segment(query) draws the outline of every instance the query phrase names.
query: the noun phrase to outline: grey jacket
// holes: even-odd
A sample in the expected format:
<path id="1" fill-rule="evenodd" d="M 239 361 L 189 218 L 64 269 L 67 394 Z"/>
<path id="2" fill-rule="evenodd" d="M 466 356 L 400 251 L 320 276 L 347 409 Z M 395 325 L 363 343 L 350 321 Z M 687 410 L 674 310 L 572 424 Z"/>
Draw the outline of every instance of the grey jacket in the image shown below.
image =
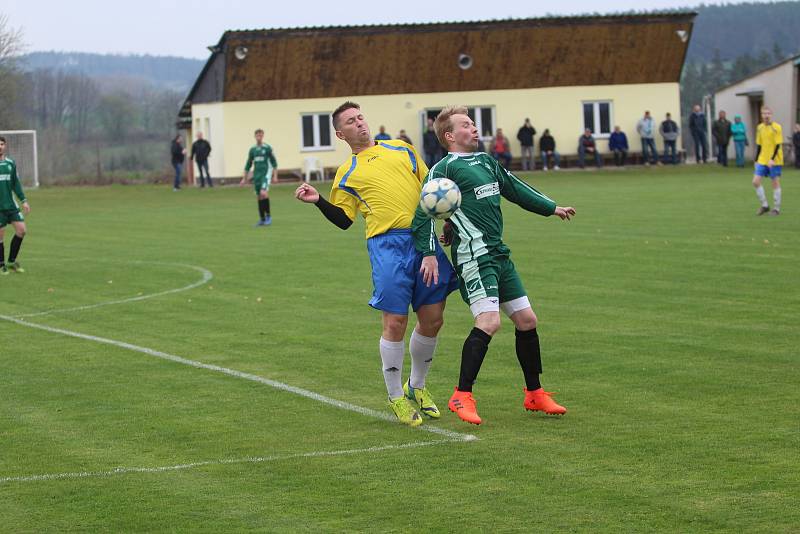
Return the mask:
<path id="1" fill-rule="evenodd" d="M 648 118 L 643 118 L 637 122 L 636 130 L 641 137 L 647 139 L 654 139 L 655 127 L 652 117 Z"/>

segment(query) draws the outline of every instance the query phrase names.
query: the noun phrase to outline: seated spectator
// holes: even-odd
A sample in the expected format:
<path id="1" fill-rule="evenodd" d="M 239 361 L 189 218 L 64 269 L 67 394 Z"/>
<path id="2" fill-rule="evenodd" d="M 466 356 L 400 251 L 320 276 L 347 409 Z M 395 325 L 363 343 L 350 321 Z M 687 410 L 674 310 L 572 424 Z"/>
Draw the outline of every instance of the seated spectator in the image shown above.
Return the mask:
<path id="1" fill-rule="evenodd" d="M 545 129 L 540 139 L 539 145 L 543 164 L 543 170 L 548 171 L 548 157 L 552 162 L 552 168 L 555 170 L 559 170 L 560 156 L 556 149 L 556 144 L 554 139 L 550 133 L 549 129 Z"/>
<path id="2" fill-rule="evenodd" d="M 578 144 L 579 165 L 580 169 L 585 167 L 585 159 L 587 155 L 593 155 L 596 167 L 601 169 L 602 165 L 602 161 L 598 152 L 595 141 L 591 129 L 586 128 L 583 135 L 579 137 Z"/>
<path id="3" fill-rule="evenodd" d="M 413 143 L 411 140 L 406 134 L 405 130 L 401 129 L 397 138 L 409 144 L 409 145 L 413 145 Z"/>
<path id="4" fill-rule="evenodd" d="M 502 130 L 498 128 L 494 139 L 490 147 L 491 155 L 502 164 L 504 168 L 508 169 L 510 165 L 512 157 L 510 150 L 509 140 L 503 135 Z"/>
<path id="5" fill-rule="evenodd" d="M 373 138 L 377 141 L 387 140 L 391 140 L 391 136 L 385 132 L 385 126 L 381 125 L 379 128 L 379 133 Z"/>
<path id="6" fill-rule="evenodd" d="M 615 166 L 624 166 L 626 162 L 627 153 L 629 149 L 628 141 L 625 133 L 621 131 L 620 126 L 615 126 L 613 131 L 609 139 L 609 150 L 613 153 Z"/>

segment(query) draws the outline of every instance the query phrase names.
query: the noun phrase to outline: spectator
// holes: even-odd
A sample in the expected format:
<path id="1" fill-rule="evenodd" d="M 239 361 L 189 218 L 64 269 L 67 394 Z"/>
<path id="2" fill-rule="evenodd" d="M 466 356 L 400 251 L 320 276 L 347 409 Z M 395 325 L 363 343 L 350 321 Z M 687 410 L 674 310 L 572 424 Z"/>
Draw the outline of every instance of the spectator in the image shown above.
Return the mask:
<path id="1" fill-rule="evenodd" d="M 413 143 L 409 137 L 407 135 L 404 129 L 401 129 L 399 133 L 398 138 L 399 139 L 409 144 L 409 145 L 413 145 Z"/>
<path id="2" fill-rule="evenodd" d="M 537 132 L 531 124 L 530 119 L 526 118 L 523 126 L 518 130 L 517 138 L 521 145 L 521 152 L 522 170 L 535 170 L 534 149 L 534 137 Z"/>
<path id="3" fill-rule="evenodd" d="M 741 115 L 736 114 L 734 118 L 734 123 L 730 126 L 735 147 L 736 161 L 737 167 L 744 167 L 745 161 L 744 153 L 745 147 L 749 145 L 748 139 L 747 138 L 746 127 L 742 120 Z"/>
<path id="4" fill-rule="evenodd" d="M 379 133 L 374 137 L 375 141 L 391 140 L 391 136 L 385 132 L 385 126 L 381 125 L 379 128 Z"/>
<path id="5" fill-rule="evenodd" d="M 200 180 L 200 187 L 205 187 L 204 176 L 204 170 L 205 172 L 205 177 L 208 182 L 208 187 L 213 187 L 209 172 L 208 157 L 211 151 L 211 147 L 209 142 L 203 138 L 203 132 L 198 132 L 196 136 L 197 140 L 192 144 L 191 157 L 196 163 Z"/>
<path id="6" fill-rule="evenodd" d="M 602 161 L 598 152 L 595 141 L 591 129 L 586 128 L 583 135 L 579 137 L 578 144 L 579 165 L 580 169 L 585 167 L 585 159 L 586 155 L 593 155 L 597 169 L 602 167 Z"/>
<path id="7" fill-rule="evenodd" d="M 712 128 L 712 135 L 716 143 L 717 155 L 717 162 L 722 165 L 728 167 L 727 149 L 732 135 L 730 120 L 727 120 L 725 111 L 720 111 L 718 120 L 714 121 Z"/>
<path id="8" fill-rule="evenodd" d="M 545 129 L 540 139 L 540 146 L 541 156 L 543 163 L 543 170 L 548 171 L 548 156 L 552 159 L 553 166 L 551 167 L 555 170 L 560 170 L 560 156 L 556 149 L 556 144 L 554 139 L 550 133 L 549 129 Z"/>
<path id="9" fill-rule="evenodd" d="M 498 128 L 494 139 L 490 147 L 492 156 L 502 164 L 504 168 L 508 169 L 510 165 L 512 158 L 510 151 L 510 147 L 508 138 L 506 138 L 502 132 L 502 129 Z"/>
<path id="10" fill-rule="evenodd" d="M 638 134 L 640 135 L 642 147 L 642 157 L 646 165 L 658 163 L 658 156 L 654 139 L 655 130 L 654 123 L 649 111 L 645 111 L 643 118 L 638 121 L 636 128 Z M 648 151 L 650 156 L 650 160 L 648 156 Z"/>
<path id="11" fill-rule="evenodd" d="M 186 150 L 184 149 L 182 137 L 179 133 L 173 140 L 171 144 L 171 160 L 175 173 L 173 191 L 179 191 L 181 184 L 181 176 L 183 164 L 184 163 Z"/>
<path id="12" fill-rule="evenodd" d="M 441 148 L 434 129 L 434 120 L 431 118 L 427 118 L 427 127 L 423 135 L 423 149 L 426 165 L 429 169 L 441 158 L 440 154 Z"/>
<path id="13" fill-rule="evenodd" d="M 625 133 L 621 131 L 620 126 L 615 126 L 613 131 L 609 139 L 609 148 L 612 152 L 614 156 L 614 161 L 616 166 L 624 166 L 626 162 L 626 158 L 629 147 L 627 138 Z"/>
<path id="14" fill-rule="evenodd" d="M 702 113 L 700 105 L 695 104 L 693 108 L 693 111 L 689 119 L 689 127 L 694 143 L 695 155 L 696 163 L 707 163 L 707 154 L 708 150 L 707 137 L 707 122 L 704 113 Z"/>
<path id="15" fill-rule="evenodd" d="M 671 117 L 671 113 L 666 113 L 666 119 L 660 124 L 659 132 L 664 141 L 664 163 L 678 164 L 678 160 L 676 146 L 676 142 L 679 135 L 680 129 L 678 125 Z M 667 160 L 669 152 L 671 152 L 671 161 Z"/>
<path id="16" fill-rule="evenodd" d="M 800 123 L 795 123 L 792 139 L 794 153 L 795 165 L 796 168 L 800 169 Z"/>

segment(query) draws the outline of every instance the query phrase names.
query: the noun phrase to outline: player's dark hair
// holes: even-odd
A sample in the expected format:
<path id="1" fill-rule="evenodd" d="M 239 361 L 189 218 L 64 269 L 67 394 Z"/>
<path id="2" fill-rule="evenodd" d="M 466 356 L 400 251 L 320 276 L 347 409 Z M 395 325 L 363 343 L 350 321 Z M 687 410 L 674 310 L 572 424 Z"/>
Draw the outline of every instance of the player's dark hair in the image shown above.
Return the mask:
<path id="1" fill-rule="evenodd" d="M 262 133 L 263 135 L 264 131 L 264 130 L 259 128 L 255 130 L 254 135 L 257 135 L 258 133 Z"/>
<path id="2" fill-rule="evenodd" d="M 335 130 L 339 130 L 338 117 L 345 111 L 349 109 L 356 109 L 361 110 L 360 105 L 354 102 L 350 101 L 346 101 L 334 110 L 332 114 L 332 122 Z"/>
<path id="3" fill-rule="evenodd" d="M 6 143 L 6 138 L 4 136 L 0 136 L 0 142 Z"/>
<path id="4" fill-rule="evenodd" d="M 468 110 L 466 106 L 448 106 L 441 110 L 434 122 L 434 130 L 441 146 L 447 149 L 448 145 L 445 137 L 445 133 L 452 132 L 454 128 L 451 119 L 453 115 L 458 114 L 468 115 Z"/>

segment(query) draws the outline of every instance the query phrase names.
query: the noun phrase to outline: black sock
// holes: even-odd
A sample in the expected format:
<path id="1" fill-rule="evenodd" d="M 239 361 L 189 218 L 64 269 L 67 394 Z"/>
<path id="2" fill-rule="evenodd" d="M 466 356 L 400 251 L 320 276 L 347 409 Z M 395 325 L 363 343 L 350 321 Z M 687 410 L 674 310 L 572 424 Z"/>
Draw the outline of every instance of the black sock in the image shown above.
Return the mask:
<path id="1" fill-rule="evenodd" d="M 18 255 L 23 239 L 23 238 L 16 235 L 12 238 L 9 255 L 8 259 L 9 263 L 14 263 Z"/>
<path id="2" fill-rule="evenodd" d="M 541 388 L 539 376 L 542 371 L 542 366 L 538 333 L 535 328 L 527 331 L 516 330 L 516 353 L 524 375 L 527 390 L 532 391 Z"/>
<path id="3" fill-rule="evenodd" d="M 271 199 L 268 198 L 264 199 L 265 211 L 267 217 L 271 216 L 270 215 L 270 200 Z"/>
<path id="4" fill-rule="evenodd" d="M 5 263 L 4 240 L 0 240 L 0 265 L 4 265 Z"/>
<path id="5" fill-rule="evenodd" d="M 266 215 L 265 214 L 265 210 L 264 199 L 259 199 L 258 201 L 258 205 L 259 217 L 261 220 L 265 219 Z"/>
<path id="6" fill-rule="evenodd" d="M 461 391 L 470 392 L 480 370 L 482 363 L 487 352 L 489 343 L 492 339 L 490 335 L 475 326 L 471 331 L 464 343 L 462 351 L 462 356 L 458 388 Z"/>

